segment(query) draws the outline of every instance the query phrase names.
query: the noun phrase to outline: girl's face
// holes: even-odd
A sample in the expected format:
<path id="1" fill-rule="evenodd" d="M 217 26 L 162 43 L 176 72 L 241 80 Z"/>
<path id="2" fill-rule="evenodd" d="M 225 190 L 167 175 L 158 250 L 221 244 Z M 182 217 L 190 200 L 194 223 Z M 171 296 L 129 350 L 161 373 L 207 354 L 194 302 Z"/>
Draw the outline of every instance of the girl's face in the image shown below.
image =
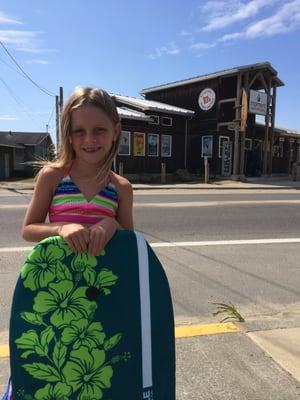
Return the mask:
<path id="1" fill-rule="evenodd" d="M 113 142 L 117 139 L 120 132 L 120 123 L 115 124 L 104 111 L 94 106 L 84 105 L 72 111 L 71 120 L 71 131 L 70 140 L 77 159 L 88 163 L 101 164 L 110 150 Z"/>

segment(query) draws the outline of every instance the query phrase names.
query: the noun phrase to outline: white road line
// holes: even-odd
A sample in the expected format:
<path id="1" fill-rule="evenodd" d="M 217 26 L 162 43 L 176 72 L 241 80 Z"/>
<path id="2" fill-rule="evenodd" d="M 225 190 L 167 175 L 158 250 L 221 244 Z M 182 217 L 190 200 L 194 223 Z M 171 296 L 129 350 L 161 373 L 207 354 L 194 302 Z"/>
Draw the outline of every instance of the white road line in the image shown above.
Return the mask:
<path id="1" fill-rule="evenodd" d="M 212 241 L 178 242 L 164 242 L 150 243 L 152 248 L 167 247 L 179 247 L 202 246 L 209 246 L 230 245 L 234 245 L 257 244 L 273 244 L 296 243 L 300 243 L 300 238 L 283 238 L 279 239 L 259 239 L 237 240 L 226 240 Z"/>
<path id="2" fill-rule="evenodd" d="M 23 204 L 25 205 L 21 204 L 23 205 L 0 205 L 0 209 L 24 209 L 28 207 L 28 204 Z"/>
<path id="3" fill-rule="evenodd" d="M 279 244 L 300 243 L 300 238 L 272 238 L 270 239 L 258 239 L 236 240 L 228 240 L 206 241 L 180 242 L 155 242 L 149 243 L 152 248 L 175 247 L 183 247 L 208 246 L 241 245 L 269 244 Z M 7 253 L 26 252 L 32 250 L 33 246 L 26 247 L 6 247 L 0 248 L 0 253 Z"/>
<path id="4" fill-rule="evenodd" d="M 222 206 L 245 205 L 261 205 L 294 204 L 300 204 L 300 199 L 291 199 L 287 200 L 245 200 L 237 201 L 239 200 L 217 201 L 206 201 L 184 202 L 176 202 L 168 203 L 170 202 L 162 203 L 161 202 L 157 203 L 152 202 L 146 203 L 135 203 L 134 208 L 170 208 L 196 207 L 205 207 Z M 0 205 L 0 209 L 24 209 L 28 207 L 28 204 L 16 205 Z"/>
<path id="5" fill-rule="evenodd" d="M 27 252 L 33 249 L 33 246 L 29 246 L 27 247 L 6 247 L 0 248 L 0 253 L 8 253 L 13 252 L 11 253 L 20 252 Z"/>
<path id="6" fill-rule="evenodd" d="M 293 204 L 300 204 L 300 200 L 292 199 L 290 200 L 247 200 L 243 201 L 243 200 L 239 201 L 235 200 L 221 201 L 209 201 L 187 202 L 183 202 L 161 203 L 137 203 L 133 206 L 136 208 L 154 207 L 163 208 L 169 208 L 192 207 L 199 207 L 222 206 L 245 205 L 262 205 Z"/>

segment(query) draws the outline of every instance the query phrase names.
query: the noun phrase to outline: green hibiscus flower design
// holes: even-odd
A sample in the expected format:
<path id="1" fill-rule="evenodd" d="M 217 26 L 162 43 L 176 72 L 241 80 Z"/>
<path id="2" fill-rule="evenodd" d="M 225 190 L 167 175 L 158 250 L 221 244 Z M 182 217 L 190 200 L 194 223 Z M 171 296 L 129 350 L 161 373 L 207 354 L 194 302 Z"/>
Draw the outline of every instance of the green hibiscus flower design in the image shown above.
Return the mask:
<path id="1" fill-rule="evenodd" d="M 89 350 L 87 347 L 83 346 L 76 350 L 72 351 L 70 354 L 70 358 L 63 370 L 63 374 L 66 380 L 72 387 L 74 392 L 79 391 L 78 400 L 84 400 L 88 399 L 93 400 L 100 400 L 103 396 L 103 389 L 111 388 L 111 380 L 113 373 L 112 366 L 105 364 L 105 351 L 96 349 Z"/>
<path id="2" fill-rule="evenodd" d="M 106 336 L 103 330 L 102 324 L 99 322 L 95 322 L 91 323 L 86 319 L 81 319 L 77 321 L 72 321 L 70 325 L 63 330 L 61 339 L 64 344 L 68 345 L 73 343 L 73 349 L 75 350 L 82 346 L 86 346 L 90 349 L 98 347 L 104 343 Z"/>
<path id="3" fill-rule="evenodd" d="M 33 291 L 39 288 L 43 288 L 47 286 L 50 282 L 54 281 L 56 277 L 56 273 L 57 265 L 61 263 L 65 256 L 64 250 L 59 247 L 52 244 L 47 245 L 38 245 L 35 249 L 35 251 L 31 253 L 22 268 L 21 272 L 21 276 L 24 280 L 24 287 L 31 289 Z"/>
<path id="4" fill-rule="evenodd" d="M 74 285 L 72 281 L 67 280 L 63 280 L 58 283 L 50 283 L 48 287 L 49 291 L 40 291 L 34 299 L 34 303 L 33 310 L 43 314 L 52 313 L 50 320 L 53 325 L 59 328 L 68 325 L 73 321 L 83 318 L 88 318 L 91 313 L 94 312 L 97 307 L 96 303 L 87 299 L 86 296 L 86 287 L 80 287 L 74 290 Z"/>
<path id="5" fill-rule="evenodd" d="M 36 391 L 34 398 L 37 400 L 69 400 L 70 396 L 72 393 L 72 388 L 69 386 L 63 383 L 57 383 L 55 386 L 50 384 L 48 384 L 43 388 Z"/>
<path id="6" fill-rule="evenodd" d="M 96 279 L 96 274 L 95 269 L 94 269 L 97 264 L 97 258 L 87 253 L 82 253 L 84 254 L 77 254 L 73 259 L 71 263 L 71 268 L 76 272 L 82 274 L 88 285 L 93 285 Z"/>

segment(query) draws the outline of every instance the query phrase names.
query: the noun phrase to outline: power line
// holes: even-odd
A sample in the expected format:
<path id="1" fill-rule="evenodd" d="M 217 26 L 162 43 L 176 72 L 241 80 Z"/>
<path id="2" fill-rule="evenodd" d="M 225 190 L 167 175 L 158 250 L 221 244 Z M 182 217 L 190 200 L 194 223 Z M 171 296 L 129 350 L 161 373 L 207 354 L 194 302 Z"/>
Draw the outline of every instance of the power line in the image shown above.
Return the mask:
<path id="1" fill-rule="evenodd" d="M 48 121 L 47 125 L 49 125 L 51 120 L 52 119 L 55 108 L 55 103 L 54 106 L 53 106 L 51 114 Z"/>
<path id="2" fill-rule="evenodd" d="M 3 84 L 7 90 L 16 102 L 18 105 L 22 110 L 29 118 L 33 122 L 38 126 L 37 124 L 38 124 L 36 120 L 33 119 L 31 115 L 30 115 L 26 109 L 26 107 L 15 95 L 11 89 L 0 75 L 0 80 Z"/>
<path id="3" fill-rule="evenodd" d="M 0 39 L 0 44 L 8 55 L 22 72 L 25 77 L 33 84 L 43 92 L 49 96 L 51 97 L 55 97 L 55 94 L 50 92 L 39 85 L 28 75 L 18 63 L 10 53 Z"/>

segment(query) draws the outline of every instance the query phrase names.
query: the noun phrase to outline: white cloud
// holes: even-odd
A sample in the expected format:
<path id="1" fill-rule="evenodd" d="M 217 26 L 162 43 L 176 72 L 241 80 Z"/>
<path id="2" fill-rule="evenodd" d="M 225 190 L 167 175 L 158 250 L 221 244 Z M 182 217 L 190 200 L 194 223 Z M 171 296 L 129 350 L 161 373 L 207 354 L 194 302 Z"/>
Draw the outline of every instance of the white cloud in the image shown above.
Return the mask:
<path id="1" fill-rule="evenodd" d="M 165 55 L 178 55 L 180 52 L 180 50 L 174 42 L 173 42 L 171 43 L 170 43 L 165 46 L 159 47 L 160 48 L 155 48 L 154 52 L 151 53 L 146 57 L 152 60 L 159 58 Z"/>
<path id="2" fill-rule="evenodd" d="M 202 14 L 206 15 L 207 22 L 205 26 L 200 30 L 208 32 L 224 28 L 234 24 L 235 23 L 256 16 L 262 8 L 273 5 L 279 0 L 252 0 L 247 3 L 236 0 L 229 0 L 228 2 L 216 1 L 209 2 L 204 5 L 201 9 Z"/>
<path id="3" fill-rule="evenodd" d="M 294 0 L 285 3 L 272 14 L 271 16 L 261 19 L 249 24 L 243 31 L 227 33 L 211 42 L 204 42 L 196 43 L 190 46 L 190 50 L 195 51 L 203 50 L 213 48 L 219 44 L 233 42 L 239 40 L 253 39 L 260 37 L 270 37 L 278 34 L 282 34 L 293 31 L 300 28 L 300 0 Z M 212 3 L 218 3 L 219 10 L 222 2 L 214 2 Z"/>
<path id="4" fill-rule="evenodd" d="M 25 52 L 38 54 L 43 53 L 55 52 L 57 50 L 43 48 L 43 41 L 42 36 L 45 32 L 37 31 L 26 30 L 8 29 L 0 29 L 0 39 L 4 44 L 8 44 L 16 50 Z M 7 17 L 4 13 L 0 11 L 0 24 L 6 23 L 23 25 L 23 22 Z"/>
<path id="5" fill-rule="evenodd" d="M 36 54 L 51 53 L 58 52 L 58 50 L 56 49 L 51 49 L 41 48 L 33 47 L 36 45 L 32 44 L 32 46 L 24 47 L 17 47 L 16 50 L 28 53 Z"/>
<path id="6" fill-rule="evenodd" d="M 8 115 L 0 115 L 0 120 L 12 121 L 17 120 L 20 118 L 14 116 Z"/>
<path id="7" fill-rule="evenodd" d="M 192 35 L 192 33 L 184 30 L 182 30 L 178 35 L 182 37 L 188 37 Z"/>
<path id="8" fill-rule="evenodd" d="M 15 19 L 13 19 L 9 17 L 4 13 L 0 11 L 0 24 L 7 24 L 5 23 L 12 24 L 22 24 L 22 22 Z"/>
<path id="9" fill-rule="evenodd" d="M 46 60 L 38 59 L 34 59 L 26 61 L 27 64 L 37 64 L 46 65 L 50 64 L 50 62 Z"/>
<path id="10" fill-rule="evenodd" d="M 215 42 L 210 43 L 198 42 L 200 43 L 196 43 L 190 46 L 190 49 L 193 50 L 203 50 L 215 47 L 217 43 Z"/>
<path id="11" fill-rule="evenodd" d="M 37 33 L 32 31 L 28 31 L 10 30 L 0 30 L 0 40 L 4 43 L 25 44 L 31 43 L 33 39 L 35 39 L 37 35 Z"/>

